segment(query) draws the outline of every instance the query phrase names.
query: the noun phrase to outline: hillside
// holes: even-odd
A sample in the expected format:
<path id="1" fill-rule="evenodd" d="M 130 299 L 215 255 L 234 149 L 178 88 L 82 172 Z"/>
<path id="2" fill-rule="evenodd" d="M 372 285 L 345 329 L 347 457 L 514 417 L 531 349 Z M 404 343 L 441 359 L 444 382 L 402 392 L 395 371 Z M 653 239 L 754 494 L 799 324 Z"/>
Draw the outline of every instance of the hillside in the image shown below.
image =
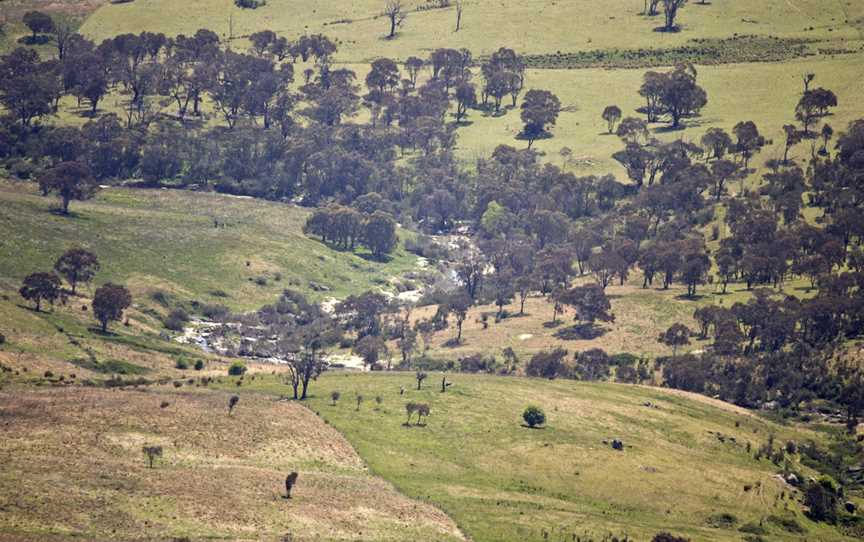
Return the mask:
<path id="1" fill-rule="evenodd" d="M 0 418 L 3 422 L 3 444 L 0 448 L 0 539 L 13 542 L 83 540 L 124 541 L 202 540 L 295 541 L 327 540 L 378 541 L 455 541 L 464 539 L 450 519 L 432 506 L 405 498 L 382 479 L 372 476 L 346 440 L 300 405 L 244 393 L 230 417 L 226 409 L 230 394 L 189 387 L 182 390 L 156 389 L 119 391 L 81 388 L 0 392 Z M 301 473 L 290 501 L 284 498 L 284 479 L 291 470 Z M 163 453 L 150 470 L 142 446 L 162 446 Z"/>
<path id="2" fill-rule="evenodd" d="M 701 5 L 694 2 L 681 12 L 681 23 L 686 31 L 675 34 L 656 32 L 655 28 L 662 25 L 662 17 L 641 16 L 643 4 L 640 0 L 608 0 L 599 4 L 590 0 L 501 2 L 497 0 L 465 0 L 461 30 L 455 33 L 456 8 L 416 10 L 418 6 L 434 5 L 438 2 L 411 0 L 403 3 L 409 10 L 408 17 L 395 40 L 385 40 L 389 24 L 380 16 L 386 3 L 381 0 L 322 0 L 310 10 L 308 3 L 297 0 L 269 0 L 266 5 L 254 10 L 243 10 L 234 6 L 233 0 L 191 0 L 185 3 L 166 0 L 137 0 L 131 3 L 103 6 L 86 21 L 81 31 L 92 38 L 101 39 L 126 32 L 159 31 L 173 35 L 181 33 L 190 34 L 202 27 L 209 28 L 228 38 L 230 27 L 237 38 L 266 28 L 292 38 L 305 33 L 325 33 L 343 44 L 337 60 L 344 62 L 366 62 L 380 56 L 403 59 L 411 55 L 424 56 L 437 47 L 468 48 L 477 56 L 490 53 L 503 45 L 527 54 L 535 54 L 615 48 L 665 48 L 684 44 L 693 38 L 727 38 L 739 34 L 758 34 L 826 40 L 861 40 L 860 28 L 864 7 L 854 2 L 826 2 L 818 0 L 732 0 Z"/>
<path id="3" fill-rule="evenodd" d="M 390 279 L 415 268 L 415 257 L 399 249 L 388 263 L 378 262 L 361 253 L 339 252 L 305 236 L 301 230 L 307 211 L 298 207 L 252 199 L 193 192 L 112 188 L 101 191 L 94 200 L 73 204 L 73 216 L 64 217 L 48 212 L 55 199 L 39 197 L 33 185 L 0 181 L 0 222 L 5 233 L 0 242 L 0 324 L 7 341 L 0 351 L 0 360 L 16 369 L 27 366 L 39 374 L 46 370 L 65 373 L 76 370 L 65 362 L 90 357 L 90 349 L 98 361 L 115 360 L 130 362 L 148 371 L 172 368 L 177 356 L 200 356 L 202 352 L 160 339 L 159 334 L 165 331 L 160 320 L 174 305 L 188 307 L 192 301 L 204 305 L 224 305 L 235 311 L 253 310 L 276 300 L 284 288 L 297 289 L 317 300 L 388 286 Z M 134 302 L 127 326 L 115 325 L 115 336 L 104 336 L 91 329 L 96 323 L 86 309 L 92 289 L 67 305 L 36 313 L 17 293 L 22 278 L 33 271 L 50 270 L 60 253 L 78 245 L 98 255 L 102 266 L 93 283 L 113 281 L 129 285 Z"/>
<path id="4" fill-rule="evenodd" d="M 572 535 L 597 540 L 608 533 L 644 541 L 658 531 L 668 530 L 702 541 L 737 541 L 763 524 L 766 539 L 776 541 L 809 540 L 832 541 L 851 540 L 822 525 L 812 523 L 801 514 L 796 491 L 773 476 L 779 469 L 767 459 L 755 460 L 752 453 L 773 435 L 777 447 L 792 439 L 800 443 L 824 438 L 816 432 L 792 426 L 779 426 L 737 408 L 697 396 L 679 396 L 666 391 L 635 386 L 450 374 L 447 393 L 440 393 L 441 374 L 431 374 L 418 392 L 412 373 L 370 375 L 327 374 L 317 381 L 309 406 L 353 444 L 373 472 L 388 479 L 408 495 L 431 502 L 446 511 L 468 535 L 478 542 L 500 540 L 570 540 Z M 521 412 L 529 403 L 538 405 L 547 413 L 548 427 L 534 430 L 521 426 Z M 404 426 L 406 402 L 428 402 L 432 412 L 423 425 Z M 286 389 L 267 377 L 246 383 L 242 389 L 277 394 Z M 794 521 L 804 530 L 798 533 L 785 531 L 780 518 Z M 609 444 L 614 438 L 624 441 L 625 451 L 614 451 Z M 335 406 L 330 401 L 331 390 L 342 392 Z M 725 513 L 733 517 L 720 527 L 717 520 Z M 787 458 L 799 469 L 799 455 Z M 356 396 L 363 395 L 358 409 Z"/>

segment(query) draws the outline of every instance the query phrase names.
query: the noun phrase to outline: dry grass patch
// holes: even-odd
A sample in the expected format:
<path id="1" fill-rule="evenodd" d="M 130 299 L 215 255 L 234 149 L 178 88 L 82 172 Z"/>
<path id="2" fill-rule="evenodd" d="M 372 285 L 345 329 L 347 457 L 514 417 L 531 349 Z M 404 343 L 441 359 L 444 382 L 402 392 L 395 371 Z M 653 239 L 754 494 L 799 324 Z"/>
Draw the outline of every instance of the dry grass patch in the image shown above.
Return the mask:
<path id="1" fill-rule="evenodd" d="M 0 456 L 4 468 L 0 476 L 0 532 L 12 534 L 19 540 L 41 540 L 45 537 L 111 540 L 164 540 L 171 537 L 224 538 L 235 540 L 275 540 L 291 532 L 296 540 L 454 540 L 462 538 L 453 523 L 441 511 L 405 498 L 386 483 L 369 475 L 359 457 L 341 436 L 300 405 L 246 393 L 230 417 L 227 413 L 228 393 L 211 392 L 125 391 L 74 388 L 62 390 L 0 393 L 0 419 L 4 433 Z M 164 455 L 151 470 L 141 450 L 145 444 L 163 446 Z M 293 469 L 301 473 L 291 501 L 284 500 L 284 477 Z"/>

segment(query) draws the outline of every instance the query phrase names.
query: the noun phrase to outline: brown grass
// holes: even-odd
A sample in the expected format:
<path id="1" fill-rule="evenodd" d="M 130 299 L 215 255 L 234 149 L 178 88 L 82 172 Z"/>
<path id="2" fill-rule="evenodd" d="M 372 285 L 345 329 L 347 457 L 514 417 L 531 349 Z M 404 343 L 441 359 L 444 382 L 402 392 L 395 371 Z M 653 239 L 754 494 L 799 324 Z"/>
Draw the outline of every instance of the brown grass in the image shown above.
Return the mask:
<path id="1" fill-rule="evenodd" d="M 0 393 L 0 419 L 4 437 L 0 447 L 0 540 L 88 539 L 111 540 L 163 540 L 182 536 L 239 540 L 277 540 L 289 533 L 297 540 L 454 540 L 462 538 L 452 520 L 431 506 L 409 500 L 383 481 L 370 475 L 352 447 L 336 432 L 299 404 L 276 401 L 253 394 L 243 395 L 232 416 L 227 415 L 227 392 L 123 391 L 71 388 L 59 390 Z M 146 444 L 162 445 L 165 455 L 151 471 L 140 448 Z M 283 499 L 285 475 L 294 469 L 301 473 L 291 501 Z"/>

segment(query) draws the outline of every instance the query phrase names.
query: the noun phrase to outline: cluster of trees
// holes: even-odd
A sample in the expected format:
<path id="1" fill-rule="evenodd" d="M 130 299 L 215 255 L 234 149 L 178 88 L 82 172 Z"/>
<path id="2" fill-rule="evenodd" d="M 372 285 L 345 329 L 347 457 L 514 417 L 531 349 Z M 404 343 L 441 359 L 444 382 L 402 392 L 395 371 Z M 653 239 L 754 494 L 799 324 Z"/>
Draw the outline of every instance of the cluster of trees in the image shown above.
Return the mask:
<path id="1" fill-rule="evenodd" d="M 426 59 L 411 56 L 401 65 L 387 58 L 376 59 L 362 82 L 352 70 L 332 65 L 336 44 L 322 35 L 302 36 L 292 42 L 268 30 L 251 35 L 247 52 L 227 48 L 212 31 L 202 29 L 190 36 L 167 37 L 157 33 L 125 34 L 94 44 L 76 33 L 55 31 L 56 58 L 43 61 L 35 50 L 21 47 L 0 58 L 0 101 L 6 114 L 0 120 L 0 157 L 17 177 L 39 179 L 44 193 L 57 192 L 67 210 L 69 201 L 90 197 L 98 185 L 125 179 L 142 179 L 148 183 L 176 183 L 274 199 L 297 199 L 314 206 L 330 200 L 345 205 L 366 194 L 377 192 L 415 220 L 441 228 L 460 218 L 460 204 L 453 204 L 466 175 L 452 155 L 456 128 L 472 108 L 500 109 L 508 95 L 515 107 L 526 82 L 523 58 L 510 49 L 502 48 L 483 61 L 477 74 L 470 68 L 476 63 L 469 50 L 437 49 Z M 529 91 L 521 112 L 529 145 L 554 125 L 561 103 L 549 91 Z M 73 96 L 90 111 L 91 119 L 80 128 L 43 125 L 39 122 L 57 113 L 65 96 Z M 108 95 L 118 96 L 123 110 L 96 115 Z M 221 117 L 224 125 L 208 129 L 200 120 L 211 115 Z M 353 120 L 362 107 L 370 111 L 369 123 Z M 397 159 L 409 152 L 408 167 L 397 166 Z M 447 122 L 450 112 L 457 123 Z"/>
<path id="2" fill-rule="evenodd" d="M 73 248 L 61 255 L 55 263 L 53 271 L 31 273 L 24 278 L 19 293 L 22 298 L 33 303 L 36 311 L 40 312 L 44 301 L 52 305 L 58 302 L 65 304 L 69 296 L 77 295 L 77 286 L 91 282 L 101 267 L 96 255 L 82 248 Z M 99 321 L 103 333 L 107 332 L 109 323 L 113 321 L 120 321 L 125 310 L 131 306 L 132 301 L 131 294 L 124 286 L 108 282 L 97 288 L 93 296 L 92 307 L 94 317 Z M 69 291 L 64 288 L 62 278 L 70 285 Z"/>
<path id="3" fill-rule="evenodd" d="M 323 242 L 329 242 L 344 249 L 352 250 L 361 243 L 370 249 L 375 257 L 380 258 L 391 252 L 397 246 L 396 221 L 391 214 L 373 205 L 365 213 L 354 208 L 341 206 L 331 206 L 317 209 L 307 220 L 304 226 L 304 233 L 321 236 Z M 373 192 L 355 200 L 355 205 L 364 208 L 362 204 L 376 200 L 383 204 L 384 200 Z"/>

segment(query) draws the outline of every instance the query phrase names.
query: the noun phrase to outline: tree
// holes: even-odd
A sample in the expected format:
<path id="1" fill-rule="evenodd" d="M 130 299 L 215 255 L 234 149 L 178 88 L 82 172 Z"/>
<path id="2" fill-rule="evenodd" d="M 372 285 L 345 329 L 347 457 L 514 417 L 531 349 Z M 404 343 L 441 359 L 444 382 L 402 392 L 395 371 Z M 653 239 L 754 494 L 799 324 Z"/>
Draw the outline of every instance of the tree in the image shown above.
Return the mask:
<path id="1" fill-rule="evenodd" d="M 124 310 L 131 306 L 132 300 L 131 294 L 124 286 L 111 283 L 107 283 L 97 289 L 94 295 L 92 306 L 94 315 L 100 323 L 102 332 L 106 334 L 109 321 L 119 321 L 122 317 Z"/>
<path id="2" fill-rule="evenodd" d="M 673 128 L 679 127 L 682 118 L 696 114 L 707 104 L 707 94 L 703 88 L 696 84 L 696 70 L 691 66 L 678 66 L 673 72 L 666 74 L 662 81 L 661 93 L 659 99 L 664 111 L 669 115 Z M 671 1 L 681 1 L 679 0 L 667 0 Z"/>
<path id="3" fill-rule="evenodd" d="M 528 427 L 533 428 L 545 424 L 546 418 L 544 411 L 538 407 L 533 405 L 527 407 L 524 411 L 522 417 Z"/>
<path id="4" fill-rule="evenodd" d="M 474 85 L 468 82 L 464 81 L 456 86 L 455 95 L 457 106 L 455 115 L 457 124 L 466 116 L 468 108 L 474 107 L 477 101 L 476 92 Z"/>
<path id="5" fill-rule="evenodd" d="M 376 258 L 380 259 L 394 250 L 398 243 L 398 238 L 396 234 L 396 222 L 391 214 L 381 211 L 376 211 L 364 221 L 363 228 L 363 236 L 364 244 L 372 250 L 373 254 Z"/>
<path id="6" fill-rule="evenodd" d="M 28 275 L 23 281 L 23 286 L 18 290 L 22 298 L 35 303 L 35 309 L 38 313 L 41 309 L 41 304 L 43 300 L 52 304 L 62 296 L 60 279 L 54 273 L 38 272 Z"/>
<path id="7" fill-rule="evenodd" d="M 326 369 L 328 364 L 323 355 L 323 350 L 329 346 L 338 343 L 341 335 L 333 320 L 325 316 L 318 316 L 307 323 L 296 328 L 284 339 L 287 343 L 284 348 L 292 354 L 288 358 L 289 377 L 294 393 L 294 399 L 305 400 L 308 395 L 308 389 L 311 381 L 317 379 Z"/>
<path id="8" fill-rule="evenodd" d="M 396 341 L 401 354 L 403 366 L 408 366 L 410 363 L 411 354 L 416 350 L 417 344 L 418 330 L 408 328 L 403 332 L 403 336 Z"/>
<path id="9" fill-rule="evenodd" d="M 462 291 L 450 297 L 448 304 L 448 310 L 456 317 L 457 335 L 454 342 L 458 345 L 461 341 L 462 333 L 462 329 L 464 321 L 467 317 L 468 311 L 472 304 L 472 299 Z"/>
<path id="10" fill-rule="evenodd" d="M 402 4 L 401 0 L 388 0 L 385 5 L 384 12 L 384 16 L 390 21 L 390 30 L 387 38 L 392 39 L 395 37 L 397 28 L 403 24 L 407 17 L 406 11 Z"/>
<path id="11" fill-rule="evenodd" d="M 615 318 L 611 311 L 611 304 L 602 287 L 596 284 L 591 284 L 583 286 L 575 287 L 567 291 L 562 295 L 561 300 L 564 304 L 571 306 L 575 309 L 575 319 L 590 325 L 599 320 L 605 322 L 614 322 Z"/>
<path id="12" fill-rule="evenodd" d="M 149 468 L 153 468 L 155 459 L 163 456 L 163 450 L 162 446 L 150 445 L 144 445 L 142 448 L 143 453 L 148 458 Z"/>
<path id="13" fill-rule="evenodd" d="M 464 9 L 464 5 L 463 0 L 455 0 L 456 18 L 456 23 L 455 32 L 458 32 L 461 28 L 462 18 Z"/>
<path id="14" fill-rule="evenodd" d="M 54 25 L 52 32 L 54 41 L 58 51 L 58 59 L 62 62 L 70 45 L 76 38 L 80 38 L 80 35 L 76 34 L 74 29 L 68 21 L 62 20 Z"/>
<path id="15" fill-rule="evenodd" d="M 415 374 L 415 378 L 417 382 L 417 391 L 421 390 L 422 384 L 422 383 L 428 376 L 428 374 L 422 371 L 417 371 Z"/>
<path id="16" fill-rule="evenodd" d="M 54 22 L 50 15 L 37 11 L 30 11 L 25 13 L 22 19 L 23 23 L 32 31 L 32 42 L 36 44 L 37 38 L 37 34 L 44 34 L 51 33 L 54 29 Z"/>
<path id="17" fill-rule="evenodd" d="M 239 396 L 235 395 L 233 395 L 229 398 L 228 405 L 228 410 L 229 416 L 233 413 L 233 409 L 235 408 L 239 401 Z"/>
<path id="18" fill-rule="evenodd" d="M 527 92 L 521 107 L 521 118 L 524 124 L 522 136 L 529 141 L 528 148 L 530 148 L 535 140 L 546 134 L 546 126 L 555 124 L 561 108 L 560 100 L 553 94 L 546 90 L 531 89 Z"/>
<path id="19" fill-rule="evenodd" d="M 379 336 L 367 335 L 358 340 L 354 345 L 353 352 L 363 359 L 364 366 L 374 367 L 379 361 L 381 356 L 386 354 L 387 350 L 387 346 L 383 339 Z"/>
<path id="20" fill-rule="evenodd" d="M 616 105 L 611 105 L 606 107 L 602 113 L 602 119 L 606 121 L 609 134 L 614 134 L 615 126 L 622 117 L 622 112 L 620 108 Z"/>
<path id="21" fill-rule="evenodd" d="M 735 147 L 736 153 L 740 154 L 743 167 L 747 169 L 750 161 L 755 153 L 759 152 L 766 143 L 765 138 L 760 135 L 756 125 L 751 121 L 743 121 L 736 124 L 732 130 L 737 139 Z"/>
<path id="22" fill-rule="evenodd" d="M 404 61 L 405 68 L 409 75 L 409 79 L 411 88 L 415 88 L 417 83 L 418 76 L 424 65 L 424 61 L 416 56 L 410 56 Z"/>
<path id="23" fill-rule="evenodd" d="M 39 177 L 39 185 L 45 193 L 57 193 L 61 199 L 62 205 L 62 214 L 69 215 L 69 203 L 73 200 L 83 201 L 91 198 L 98 189 L 98 185 L 88 165 L 77 161 L 63 162 L 54 167 L 47 170 Z"/>
<path id="24" fill-rule="evenodd" d="M 57 99 L 62 88 L 58 75 L 58 70 L 49 63 L 40 62 L 38 53 L 32 49 L 19 47 L 10 53 L 0 57 L 0 104 L 20 121 L 22 127 L 29 127 L 33 120 L 53 112 L 53 105 Z"/>
<path id="25" fill-rule="evenodd" d="M 664 31 L 670 32 L 677 31 L 678 27 L 674 23 L 680 8 L 687 3 L 687 0 L 663 0 L 665 21 Z"/>
<path id="26" fill-rule="evenodd" d="M 819 480 L 808 482 L 804 494 L 804 503 L 808 508 L 808 516 L 814 521 L 821 521 L 831 523 L 835 523 L 837 519 L 838 491 L 835 482 L 830 478 L 823 475 Z"/>
<path id="27" fill-rule="evenodd" d="M 331 402 L 332 406 L 335 406 L 337 402 L 340 398 L 341 397 L 341 393 L 337 390 L 333 390 L 330 394 Z"/>
<path id="28" fill-rule="evenodd" d="M 708 158 L 713 158 L 717 160 L 723 159 L 726 153 L 733 145 L 730 135 L 724 130 L 720 128 L 710 128 L 701 138 L 702 145 L 709 150 Z"/>
<path id="29" fill-rule="evenodd" d="M 381 95 L 387 95 L 391 93 L 399 83 L 399 69 L 397 64 L 393 60 L 385 58 L 380 58 L 372 62 L 370 70 L 366 77 L 365 83 L 368 89 L 373 92 L 377 91 Z"/>
<path id="30" fill-rule="evenodd" d="M 87 283 L 91 281 L 100 268 L 100 264 L 96 255 L 88 251 L 81 248 L 73 248 L 64 253 L 55 263 L 54 268 L 59 274 L 67 280 L 71 286 L 73 296 L 76 292 L 77 283 Z"/>
<path id="31" fill-rule="evenodd" d="M 679 323 L 676 323 L 659 335 L 658 340 L 660 343 L 670 347 L 673 349 L 673 358 L 677 356 L 677 351 L 678 347 L 690 344 L 689 338 L 692 332 L 683 324 Z"/>

